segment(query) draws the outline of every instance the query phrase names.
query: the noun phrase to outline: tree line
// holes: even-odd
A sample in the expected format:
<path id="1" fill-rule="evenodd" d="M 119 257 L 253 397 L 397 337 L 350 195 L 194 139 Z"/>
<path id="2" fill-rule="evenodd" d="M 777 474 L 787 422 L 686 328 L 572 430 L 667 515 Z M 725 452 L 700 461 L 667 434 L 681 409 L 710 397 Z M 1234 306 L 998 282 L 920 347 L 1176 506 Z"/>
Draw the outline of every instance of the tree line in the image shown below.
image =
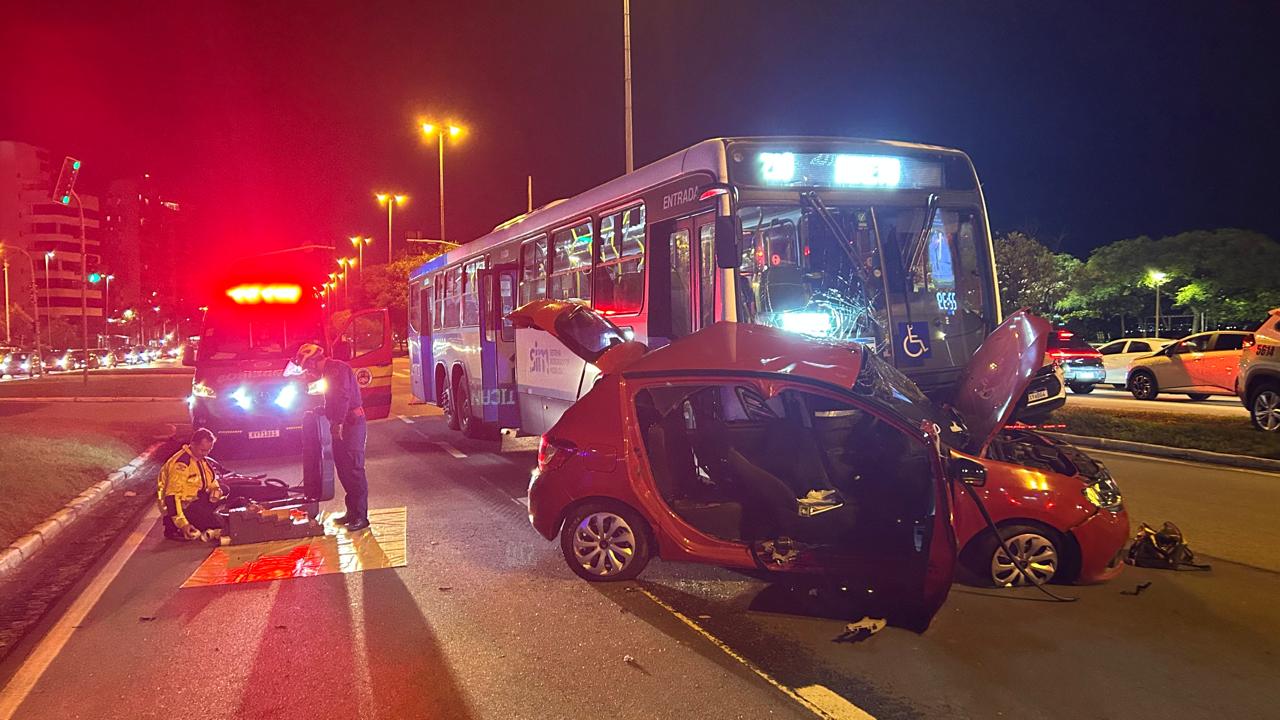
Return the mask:
<path id="1" fill-rule="evenodd" d="M 1263 320 L 1271 308 L 1280 307 L 1280 243 L 1262 234 L 1237 228 L 1206 231 L 1191 231 L 1157 239 L 1144 236 L 1116 241 L 1093 250 L 1085 261 L 1065 253 L 1055 253 L 1031 233 L 1011 231 L 994 237 L 999 289 L 1006 313 L 1021 306 L 1056 321 L 1107 335 L 1131 333 L 1155 315 L 1156 285 L 1160 285 L 1161 315 L 1192 315 L 1191 332 L 1231 324 L 1255 325 Z"/>

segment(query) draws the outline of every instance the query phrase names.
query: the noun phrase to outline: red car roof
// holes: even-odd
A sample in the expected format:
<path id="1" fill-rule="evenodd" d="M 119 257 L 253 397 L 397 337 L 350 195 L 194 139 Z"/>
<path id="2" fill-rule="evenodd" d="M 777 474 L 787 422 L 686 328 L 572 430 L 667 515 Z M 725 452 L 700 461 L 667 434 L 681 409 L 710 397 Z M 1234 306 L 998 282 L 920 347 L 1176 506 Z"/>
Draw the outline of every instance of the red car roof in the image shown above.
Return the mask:
<path id="1" fill-rule="evenodd" d="M 626 367 L 624 375 L 653 372 L 676 375 L 703 372 L 763 372 L 797 376 L 827 383 L 846 389 L 853 386 L 861 368 L 861 346 L 829 343 L 771 327 L 751 324 L 720 322 L 643 356 Z"/>

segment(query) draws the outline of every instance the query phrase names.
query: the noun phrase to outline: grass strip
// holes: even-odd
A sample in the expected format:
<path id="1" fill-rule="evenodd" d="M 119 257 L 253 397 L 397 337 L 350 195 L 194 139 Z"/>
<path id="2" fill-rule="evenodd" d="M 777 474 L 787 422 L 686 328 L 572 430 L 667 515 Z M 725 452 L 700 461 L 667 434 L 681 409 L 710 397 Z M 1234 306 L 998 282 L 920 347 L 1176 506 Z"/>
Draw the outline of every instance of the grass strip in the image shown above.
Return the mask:
<path id="1" fill-rule="evenodd" d="M 1280 438 L 1257 430 L 1245 419 L 1212 418 L 1169 413 L 1122 410 L 1103 410 L 1063 407 L 1053 413 L 1046 425 L 1061 425 L 1052 429 L 1065 433 L 1224 453 L 1275 459 L 1280 459 Z"/>

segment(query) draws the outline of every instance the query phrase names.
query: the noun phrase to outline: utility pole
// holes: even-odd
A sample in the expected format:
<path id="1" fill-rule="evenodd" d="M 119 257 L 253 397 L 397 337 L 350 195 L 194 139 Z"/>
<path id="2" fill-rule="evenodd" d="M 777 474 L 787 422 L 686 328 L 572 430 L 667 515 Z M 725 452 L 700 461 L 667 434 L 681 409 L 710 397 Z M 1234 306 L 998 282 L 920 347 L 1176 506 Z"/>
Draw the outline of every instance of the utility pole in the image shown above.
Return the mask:
<path id="1" fill-rule="evenodd" d="M 527 212 L 532 212 L 533 206 L 532 180 L 532 176 L 529 174 L 527 185 Z"/>
<path id="2" fill-rule="evenodd" d="M 629 5 L 629 0 L 623 0 L 624 30 L 624 72 L 625 116 L 626 170 L 630 174 L 634 169 L 633 140 L 632 103 L 631 72 L 630 14 Z"/>

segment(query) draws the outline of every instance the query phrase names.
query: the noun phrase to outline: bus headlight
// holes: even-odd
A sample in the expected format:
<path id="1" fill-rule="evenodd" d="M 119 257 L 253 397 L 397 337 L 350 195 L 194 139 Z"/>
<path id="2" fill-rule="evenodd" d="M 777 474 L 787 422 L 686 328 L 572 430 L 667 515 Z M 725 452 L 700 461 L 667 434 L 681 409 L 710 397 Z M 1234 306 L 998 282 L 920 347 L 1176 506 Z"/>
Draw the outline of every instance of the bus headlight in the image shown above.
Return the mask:
<path id="1" fill-rule="evenodd" d="M 246 387 L 242 386 L 236 389 L 229 397 L 243 410 L 247 411 L 252 407 L 253 399 Z"/>
<path id="2" fill-rule="evenodd" d="M 192 392 L 193 397 L 202 398 L 216 398 L 216 392 L 202 381 L 198 381 L 193 385 Z"/>
<path id="3" fill-rule="evenodd" d="M 298 395 L 298 390 L 296 384 L 290 383 L 281 388 L 274 401 L 275 405 L 282 409 L 287 410 L 291 408 L 296 402 Z"/>
<path id="4" fill-rule="evenodd" d="M 832 332 L 833 326 L 832 317 L 828 312 L 814 311 L 793 311 L 779 314 L 779 323 L 782 329 L 789 332 L 816 337 L 826 337 Z"/>

